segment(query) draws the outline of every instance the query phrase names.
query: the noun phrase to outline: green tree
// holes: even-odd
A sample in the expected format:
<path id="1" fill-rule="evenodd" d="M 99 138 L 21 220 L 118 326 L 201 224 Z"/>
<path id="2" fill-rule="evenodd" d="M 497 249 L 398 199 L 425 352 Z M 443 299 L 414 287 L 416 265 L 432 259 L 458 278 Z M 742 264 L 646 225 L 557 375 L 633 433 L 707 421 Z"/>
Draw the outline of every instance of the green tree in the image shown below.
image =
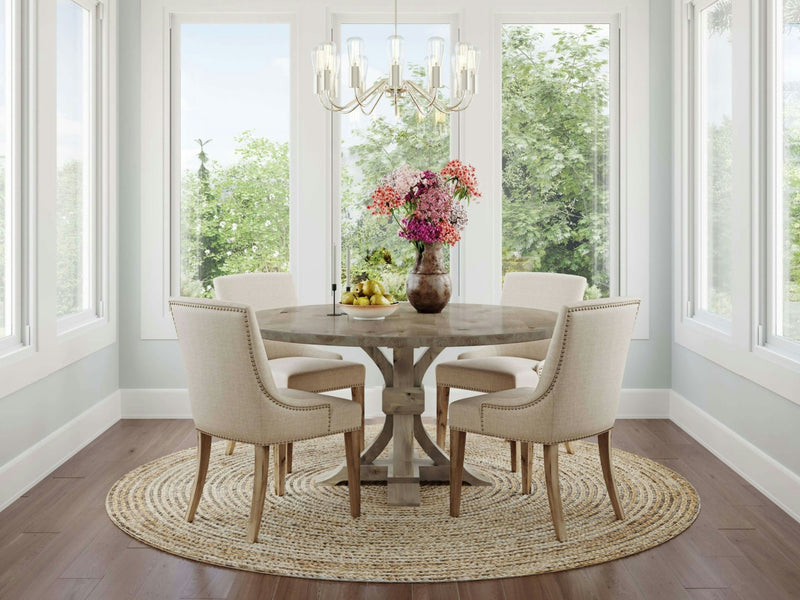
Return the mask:
<path id="1" fill-rule="evenodd" d="M 582 275 L 590 282 L 589 296 L 609 295 L 609 198 L 608 37 L 600 36 L 598 27 L 588 25 L 578 32 L 553 29 L 548 38 L 542 30 L 527 25 L 504 27 L 502 43 L 502 71 L 503 271 L 551 271 Z"/>
<path id="2" fill-rule="evenodd" d="M 245 272 L 286 271 L 289 266 L 289 145 L 256 137 L 248 130 L 236 138 L 235 161 L 227 167 L 209 159 L 206 147 L 211 140 L 198 140 L 200 165 L 197 171 L 185 170 L 182 180 L 181 231 L 181 293 L 190 296 L 213 297 L 213 279 L 218 276 Z"/>
<path id="3" fill-rule="evenodd" d="M 450 135 L 449 118 L 435 111 L 422 118 L 409 100 L 401 100 L 399 119 L 394 120 L 374 116 L 364 128 L 355 130 L 356 142 L 342 151 L 341 191 L 341 220 L 342 247 L 353 249 L 351 279 L 355 282 L 368 278 L 380 280 L 397 299 L 406 300 L 405 280 L 416 258 L 413 244 L 399 237 L 397 222 L 377 219 L 366 208 L 372 192 L 386 174 L 404 164 L 420 169 L 440 170 L 450 158 Z M 421 84 L 423 72 L 419 67 L 411 67 L 412 76 Z"/>

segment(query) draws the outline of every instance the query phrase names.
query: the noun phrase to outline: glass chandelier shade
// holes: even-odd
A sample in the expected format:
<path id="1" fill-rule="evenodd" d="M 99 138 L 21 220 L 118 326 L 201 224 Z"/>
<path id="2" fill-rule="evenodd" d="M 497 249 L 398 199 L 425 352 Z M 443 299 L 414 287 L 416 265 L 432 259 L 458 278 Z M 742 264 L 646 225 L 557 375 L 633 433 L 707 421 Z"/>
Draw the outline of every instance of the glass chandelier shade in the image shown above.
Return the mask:
<path id="1" fill-rule="evenodd" d="M 397 0 L 395 0 L 394 34 L 387 38 L 388 67 L 387 76 L 366 87 L 368 63 L 365 53 L 364 39 L 357 37 L 348 38 L 346 44 L 349 73 L 348 83 L 354 98 L 341 105 L 338 100 L 338 85 L 340 62 L 335 43 L 331 41 L 320 44 L 312 52 L 312 62 L 314 73 L 314 91 L 323 106 L 333 112 L 349 113 L 359 108 L 365 114 L 370 115 L 383 97 L 391 98 L 396 114 L 399 114 L 399 99 L 408 98 L 423 117 L 434 110 L 443 113 L 459 112 L 467 108 L 477 91 L 477 77 L 481 51 L 473 45 L 463 42 L 456 43 L 451 54 L 452 89 L 451 104 L 439 98 L 440 90 L 444 87 L 441 74 L 445 51 L 446 41 L 439 36 L 428 38 L 425 62 L 425 87 L 404 78 L 405 54 L 405 40 L 397 34 Z"/>

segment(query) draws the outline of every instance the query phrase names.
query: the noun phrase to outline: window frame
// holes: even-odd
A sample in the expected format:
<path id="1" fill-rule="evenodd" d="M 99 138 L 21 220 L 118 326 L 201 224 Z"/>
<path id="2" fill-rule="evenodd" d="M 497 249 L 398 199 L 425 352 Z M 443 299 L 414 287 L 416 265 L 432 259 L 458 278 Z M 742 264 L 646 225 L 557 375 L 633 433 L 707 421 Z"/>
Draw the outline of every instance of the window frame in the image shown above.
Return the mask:
<path id="1" fill-rule="evenodd" d="M 6 68 L 8 88 L 6 92 L 7 112 L 6 121 L 8 142 L 6 147 L 11 149 L 11 155 L 6 162 L 6 208 L 6 240 L 4 250 L 7 261 L 5 268 L 6 286 L 11 286 L 11 292 L 6 296 L 11 300 L 5 308 L 4 323 L 9 332 L 0 339 L 0 358 L 22 349 L 27 342 L 24 328 L 25 296 L 23 287 L 24 253 L 24 230 L 25 222 L 22 199 L 22 157 L 23 57 L 22 32 L 23 24 L 21 0 L 8 0 L 7 16 Z"/>
<path id="2" fill-rule="evenodd" d="M 331 214 L 329 219 L 332 243 L 336 245 L 340 261 L 344 260 L 344 249 L 341 245 L 341 197 L 340 193 L 341 179 L 341 118 L 348 117 L 339 113 L 332 113 L 330 120 L 330 157 L 332 178 L 331 183 Z M 448 61 L 454 43 L 460 36 L 461 20 L 459 14 L 451 11 L 440 11 L 430 12 L 417 11 L 398 16 L 398 22 L 402 24 L 432 24 L 449 25 L 450 33 L 450 43 L 445 55 Z M 332 35 L 338 49 L 347 51 L 341 36 L 341 25 L 346 24 L 391 24 L 394 18 L 392 12 L 334 12 L 330 18 Z M 462 248 L 464 244 L 463 240 L 450 249 L 450 271 L 452 283 L 452 302 L 462 302 L 463 287 Z M 450 159 L 461 159 L 462 153 L 461 135 L 462 113 L 456 112 L 449 115 L 450 137 Z M 349 88 L 344 85 L 343 96 L 348 99 Z M 371 51 L 383 57 L 384 52 Z M 343 288 L 342 282 L 336 282 L 338 287 Z"/>
<path id="3" fill-rule="evenodd" d="M 502 119 L 502 45 L 503 27 L 507 25 L 557 25 L 582 24 L 589 25 L 602 24 L 609 26 L 609 209 L 609 297 L 621 296 L 622 283 L 623 239 L 621 216 L 624 212 L 623 205 L 622 181 L 623 177 L 622 153 L 623 121 L 621 112 L 623 89 L 622 83 L 623 69 L 621 53 L 622 39 L 622 14 L 613 12 L 562 12 L 560 13 L 530 13 L 518 15 L 520 19 L 514 20 L 515 15 L 505 14 L 500 17 L 499 31 L 500 85 L 497 91 L 501 108 L 500 113 Z M 502 153 L 496 167 L 498 171 L 497 193 L 500 200 L 500 223 L 502 228 Z M 502 148 L 502 122 L 498 122 L 499 134 L 499 148 Z M 500 271 L 502 274 L 502 237 L 501 235 Z M 641 336 L 641 328 L 637 331 Z"/>
<path id="4" fill-rule="evenodd" d="M 692 46 L 693 23 L 696 19 L 691 1 L 674 4 L 673 10 L 673 167 L 673 186 L 675 197 L 673 208 L 673 229 L 676 240 L 673 257 L 673 335 L 676 343 L 800 405 L 800 363 L 776 351 L 775 345 L 765 344 L 764 330 L 768 299 L 766 289 L 771 264 L 766 242 L 767 200 L 776 190 L 770 180 L 768 163 L 775 161 L 768 140 L 768 119 L 774 118 L 765 89 L 770 78 L 766 57 L 769 46 L 765 22 L 766 6 L 762 0 L 734 0 L 732 23 L 734 72 L 733 95 L 734 198 L 732 207 L 735 243 L 733 253 L 732 297 L 733 307 L 730 331 L 726 332 L 697 316 L 693 308 L 694 254 L 692 194 L 695 174 L 693 165 Z"/>
<path id="5" fill-rule="evenodd" d="M 649 9 L 637 2 L 608 1 L 603 10 L 593 10 L 571 3 L 545 4 L 537 11 L 501 12 L 494 17 L 494 54 L 500 58 L 502 50 L 502 27 L 507 24 L 544 23 L 608 23 L 610 27 L 610 69 L 613 70 L 613 49 L 617 49 L 617 74 L 608 81 L 612 87 L 616 78 L 616 90 L 610 89 L 610 112 L 617 112 L 617 130 L 611 127 L 610 136 L 617 144 L 611 148 L 611 176 L 617 183 L 617 201 L 613 197 L 613 189 L 609 191 L 609 217 L 612 223 L 610 255 L 612 296 L 635 296 L 643 299 L 632 336 L 634 340 L 646 340 L 650 337 L 649 188 L 649 130 L 644 131 L 635 124 L 649 121 L 649 56 L 648 27 Z M 500 281 L 502 270 L 502 158 L 499 152 L 493 158 L 493 170 L 497 178 L 494 184 L 494 194 L 497 200 L 495 231 L 496 281 Z M 497 67 L 494 77 L 494 147 L 502 148 L 502 70 Z M 500 285 L 495 290 L 494 302 L 500 301 Z M 614 158 L 618 168 L 612 169 Z M 616 97 L 616 107 L 611 103 Z"/>
<path id="6" fill-rule="evenodd" d="M 150 73 L 147 79 L 152 85 L 142 86 L 141 105 L 142 123 L 152 123 L 141 128 L 142 194 L 140 243 L 141 247 L 140 298 L 141 339 L 175 339 L 176 335 L 169 310 L 168 300 L 175 290 L 172 280 L 180 274 L 175 272 L 174 256 L 179 250 L 179 219 L 175 210 L 175 202 L 179 203 L 173 175 L 176 157 L 180 154 L 179 142 L 174 149 L 171 140 L 177 133 L 173 117 L 174 101 L 180 102 L 172 83 L 181 71 L 173 68 L 172 29 L 176 23 L 281 23 L 289 26 L 290 48 L 290 116 L 291 122 L 289 138 L 290 186 L 290 269 L 296 272 L 298 239 L 297 223 L 298 169 L 298 127 L 296 121 L 298 96 L 297 31 L 295 13 L 284 10 L 271 10 L 256 0 L 243 0 L 227 3 L 214 0 L 142 0 L 142 73 Z"/>
<path id="7" fill-rule="evenodd" d="M 708 259 L 705 247 L 708 213 L 708 199 L 703 192 L 706 182 L 704 177 L 698 176 L 693 178 L 690 201 L 691 220 L 690 260 L 693 268 L 689 284 L 690 306 L 689 310 L 693 319 L 725 336 L 732 336 L 732 320 L 702 308 L 702 300 L 707 292 L 706 283 Z M 700 0 L 690 3 L 692 8 L 691 55 L 693 76 L 689 88 L 691 108 L 691 173 L 703 175 L 706 164 L 706 137 L 698 134 L 701 129 L 704 96 L 702 92 L 703 76 L 706 72 L 705 62 L 706 56 L 701 55 L 703 33 L 698 25 L 700 12 L 710 8 L 720 0 Z M 733 85 L 730 94 L 733 95 Z"/>
<path id="8" fill-rule="evenodd" d="M 60 330 L 56 313 L 56 231 L 55 208 L 57 166 L 55 144 L 56 118 L 56 49 L 52 41 L 56 34 L 56 0 L 41 0 L 35 3 L 21 2 L 20 54 L 22 62 L 18 125 L 20 129 L 20 189 L 21 205 L 20 294 L 22 343 L 0 358 L 0 397 L 10 394 L 117 341 L 117 272 L 117 247 L 116 242 L 117 198 L 117 71 L 116 0 L 100 0 L 95 3 L 75 2 L 85 8 L 89 6 L 97 13 L 98 49 L 95 66 L 98 72 L 96 138 L 97 166 L 97 203 L 95 257 L 96 289 L 102 300 L 94 317 L 68 331 Z"/>
<path id="9" fill-rule="evenodd" d="M 765 22 L 764 66 L 765 76 L 765 134 L 767 175 L 765 200 L 759 216 L 763 219 L 762 234 L 765 240 L 761 246 L 762 257 L 759 262 L 762 271 L 761 280 L 764 291 L 759 299 L 761 306 L 756 334 L 759 351 L 774 354 L 793 362 L 800 363 L 800 342 L 793 341 L 777 334 L 778 321 L 782 318 L 782 294 L 778 292 L 784 283 L 781 273 L 782 257 L 777 243 L 784 236 L 780 226 L 781 208 L 783 201 L 783 164 L 782 81 L 782 41 L 779 31 L 782 9 L 780 0 L 765 0 L 762 15 Z"/>
<path id="10" fill-rule="evenodd" d="M 99 254 L 99 249 L 102 245 L 103 232 L 101 226 L 104 210 L 102 195 L 102 176 L 103 168 L 100 151 L 103 111 L 102 91 L 104 84 L 102 71 L 103 53 L 102 7 L 100 3 L 87 0 L 68 0 L 88 12 L 89 27 L 87 43 L 91 53 L 88 62 L 88 78 L 89 82 L 87 120 L 86 126 L 89 146 L 87 156 L 89 164 L 83 181 L 89 183 L 86 197 L 82 200 L 89 205 L 83 208 L 85 225 L 87 225 L 82 246 L 82 273 L 89 274 L 88 278 L 84 275 L 81 282 L 83 294 L 88 300 L 88 307 L 77 312 L 57 317 L 57 334 L 60 336 L 91 324 L 102 318 L 103 298 L 103 283 L 102 258 Z"/>

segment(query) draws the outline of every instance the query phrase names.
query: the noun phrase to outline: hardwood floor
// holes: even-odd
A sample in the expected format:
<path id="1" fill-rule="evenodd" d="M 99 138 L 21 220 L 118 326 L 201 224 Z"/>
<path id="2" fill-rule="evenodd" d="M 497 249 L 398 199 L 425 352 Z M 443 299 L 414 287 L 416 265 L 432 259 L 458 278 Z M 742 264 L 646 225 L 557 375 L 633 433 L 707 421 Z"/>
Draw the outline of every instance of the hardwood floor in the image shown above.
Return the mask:
<path id="1" fill-rule="evenodd" d="M 641 554 L 592 567 L 537 576 L 477 582 L 429 584 L 367 584 L 310 580 L 256 574 L 204 565 L 155 550 L 128 537 L 108 520 L 104 507 L 105 495 L 114 481 L 133 467 L 168 453 L 197 444 L 191 421 L 161 420 L 125 420 L 118 423 L 0 514 L 0 599 L 74 600 L 161 599 L 297 599 L 396 600 L 589 599 L 785 600 L 800 598 L 800 525 L 668 420 L 620 420 L 614 431 L 614 446 L 652 458 L 682 473 L 698 490 L 703 506 L 699 517 L 690 529 L 673 540 Z"/>

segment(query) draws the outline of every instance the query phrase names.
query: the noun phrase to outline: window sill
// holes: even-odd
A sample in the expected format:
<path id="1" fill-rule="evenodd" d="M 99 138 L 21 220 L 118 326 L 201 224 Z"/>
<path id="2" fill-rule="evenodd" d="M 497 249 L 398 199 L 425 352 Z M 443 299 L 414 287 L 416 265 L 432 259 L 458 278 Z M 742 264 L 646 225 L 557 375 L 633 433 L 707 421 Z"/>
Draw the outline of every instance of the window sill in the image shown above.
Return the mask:
<path id="1" fill-rule="evenodd" d="M 0 398 L 7 396 L 116 342 L 116 324 L 104 318 L 97 319 L 62 335 L 41 339 L 45 336 L 33 336 L 37 340 L 29 346 L 23 346 L 18 350 L 0 358 Z"/>
<path id="2" fill-rule="evenodd" d="M 732 337 L 687 319 L 675 323 L 674 338 L 676 343 L 738 375 L 751 381 L 795 403 L 800 405 L 800 362 L 796 362 L 783 355 L 778 354 L 764 347 L 748 348 L 735 343 Z"/>

